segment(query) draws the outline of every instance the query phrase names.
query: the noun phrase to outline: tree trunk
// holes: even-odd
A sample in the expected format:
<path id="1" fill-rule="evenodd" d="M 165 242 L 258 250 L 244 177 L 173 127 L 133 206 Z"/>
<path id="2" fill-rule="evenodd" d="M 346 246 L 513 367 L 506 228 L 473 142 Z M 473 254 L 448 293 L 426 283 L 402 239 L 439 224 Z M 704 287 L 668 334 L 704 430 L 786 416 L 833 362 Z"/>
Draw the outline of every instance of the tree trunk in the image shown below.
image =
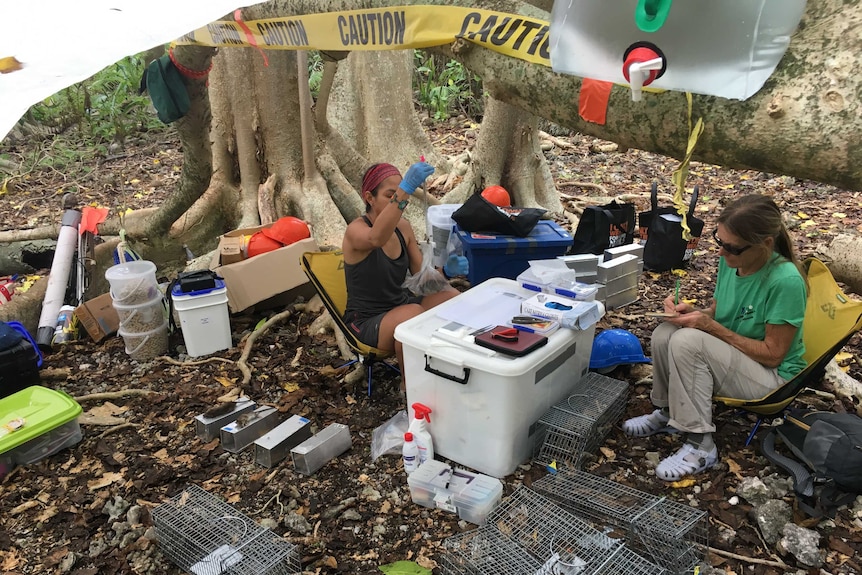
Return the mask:
<path id="1" fill-rule="evenodd" d="M 848 285 L 852 291 L 858 294 L 862 294 L 862 262 L 859 255 L 862 251 L 862 238 L 846 234 L 839 234 L 826 246 L 822 245 L 818 246 L 817 251 L 825 256 L 830 270 L 835 279 Z"/>
<path id="2" fill-rule="evenodd" d="M 514 206 L 540 206 L 552 212 L 561 213 L 562 207 L 548 164 L 540 147 L 538 126 L 539 118 L 500 101 L 491 96 L 486 103 L 484 116 L 468 172 L 460 184 L 443 198 L 443 202 L 460 203 L 475 190 L 494 185 L 502 185 L 510 194 Z"/>

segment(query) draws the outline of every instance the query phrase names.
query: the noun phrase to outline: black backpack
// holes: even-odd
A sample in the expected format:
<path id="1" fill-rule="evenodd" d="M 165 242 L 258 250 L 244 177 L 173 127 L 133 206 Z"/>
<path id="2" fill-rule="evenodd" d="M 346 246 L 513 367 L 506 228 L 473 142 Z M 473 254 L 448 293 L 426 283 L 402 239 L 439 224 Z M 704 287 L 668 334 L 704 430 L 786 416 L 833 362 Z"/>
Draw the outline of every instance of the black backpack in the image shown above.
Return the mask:
<path id="1" fill-rule="evenodd" d="M 773 463 L 792 474 L 799 508 L 813 517 L 833 517 L 838 507 L 851 503 L 857 495 L 862 494 L 862 418 L 853 414 L 813 411 L 793 410 L 786 415 L 783 423 L 770 431 L 762 440 L 762 453 Z M 792 459 L 778 453 L 775 446 L 776 437 L 787 446 L 796 459 Z"/>

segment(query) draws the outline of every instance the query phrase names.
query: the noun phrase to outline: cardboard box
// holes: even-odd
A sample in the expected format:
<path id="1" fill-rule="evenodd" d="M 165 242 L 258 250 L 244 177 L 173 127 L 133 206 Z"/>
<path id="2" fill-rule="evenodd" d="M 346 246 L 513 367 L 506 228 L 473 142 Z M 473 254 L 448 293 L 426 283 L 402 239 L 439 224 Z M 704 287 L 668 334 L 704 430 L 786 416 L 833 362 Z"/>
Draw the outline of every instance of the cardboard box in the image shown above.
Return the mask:
<path id="1" fill-rule="evenodd" d="M 242 248 L 245 238 L 241 235 L 236 237 L 224 236 L 220 239 L 218 249 L 219 265 L 229 265 L 241 261 L 245 259 Z"/>
<path id="2" fill-rule="evenodd" d="M 313 238 L 303 240 L 276 250 L 238 261 L 234 260 L 233 247 L 240 245 L 243 235 L 250 235 L 270 225 L 234 230 L 223 235 L 210 267 L 224 279 L 227 290 L 229 309 L 234 313 L 242 311 L 252 306 L 260 309 L 264 309 L 291 304 L 298 296 L 311 297 L 314 293 L 314 289 L 300 266 L 300 259 L 303 253 L 318 250 L 318 246 Z M 222 258 L 224 251 L 227 257 Z"/>
<path id="3" fill-rule="evenodd" d="M 119 326 L 119 317 L 112 304 L 112 299 L 110 293 L 105 293 L 82 304 L 75 309 L 75 313 L 81 325 L 94 342 L 99 342 L 107 337 L 116 333 Z"/>

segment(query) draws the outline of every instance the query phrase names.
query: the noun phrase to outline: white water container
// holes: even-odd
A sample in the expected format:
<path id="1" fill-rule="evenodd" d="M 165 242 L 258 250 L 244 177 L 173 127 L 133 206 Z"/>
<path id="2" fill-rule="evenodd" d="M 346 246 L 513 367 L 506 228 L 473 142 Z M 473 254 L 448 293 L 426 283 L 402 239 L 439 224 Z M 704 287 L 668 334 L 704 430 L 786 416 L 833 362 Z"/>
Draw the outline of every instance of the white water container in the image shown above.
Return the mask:
<path id="1" fill-rule="evenodd" d="M 428 206 L 426 217 L 426 232 L 430 242 L 433 247 L 433 254 L 432 258 L 434 267 L 442 267 L 446 262 L 447 257 L 446 248 L 450 234 L 455 223 L 450 216 L 464 204 L 440 204 L 436 205 Z"/>
<path id="2" fill-rule="evenodd" d="M 194 357 L 205 355 L 232 347 L 231 331 L 229 318 L 227 290 L 223 280 L 217 278 L 215 288 L 183 293 L 178 285 L 174 286 L 171 293 L 174 307 L 178 314 L 181 328 L 188 355 Z"/>
<path id="3" fill-rule="evenodd" d="M 805 10 L 807 0 L 705 0 L 665 1 L 670 7 L 665 20 L 651 32 L 638 25 L 638 7 L 644 0 L 572 0 L 568 2 L 554 2 L 551 18 L 549 51 L 553 71 L 620 84 L 629 84 L 623 73 L 623 64 L 628 49 L 646 41 L 658 48 L 665 59 L 666 70 L 649 87 L 745 100 L 758 91 L 770 76 L 783 56 Z"/>

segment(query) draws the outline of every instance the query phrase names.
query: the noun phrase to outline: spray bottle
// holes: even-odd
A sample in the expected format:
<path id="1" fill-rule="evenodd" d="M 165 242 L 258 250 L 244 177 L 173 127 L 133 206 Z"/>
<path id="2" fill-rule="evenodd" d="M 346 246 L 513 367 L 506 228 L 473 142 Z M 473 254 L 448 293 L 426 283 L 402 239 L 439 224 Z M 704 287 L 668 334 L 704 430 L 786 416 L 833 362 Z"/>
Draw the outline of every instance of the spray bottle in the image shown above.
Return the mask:
<path id="1" fill-rule="evenodd" d="M 418 403 L 413 403 L 412 407 L 414 410 L 415 416 L 409 426 L 408 431 L 413 434 L 414 439 L 419 451 L 419 463 L 420 465 L 426 461 L 434 459 L 434 449 L 431 434 L 427 429 L 426 422 L 430 423 L 430 414 L 432 410 L 424 404 Z"/>

